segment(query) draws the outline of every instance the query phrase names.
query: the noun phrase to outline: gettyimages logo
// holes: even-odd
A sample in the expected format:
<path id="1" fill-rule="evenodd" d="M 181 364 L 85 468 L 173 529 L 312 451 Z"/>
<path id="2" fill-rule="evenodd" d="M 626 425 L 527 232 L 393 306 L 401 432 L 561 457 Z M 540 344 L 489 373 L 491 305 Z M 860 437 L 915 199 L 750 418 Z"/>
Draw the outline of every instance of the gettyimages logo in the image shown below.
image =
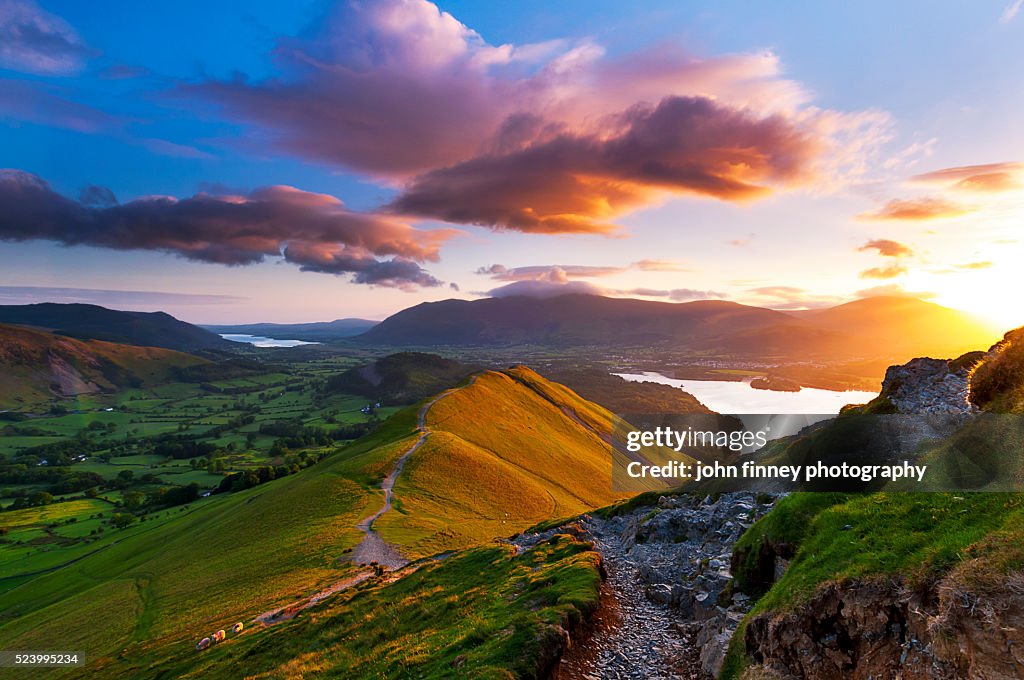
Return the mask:
<path id="1" fill-rule="evenodd" d="M 1024 491 L 1024 417 L 1014 414 L 986 414 L 975 416 L 940 414 L 915 415 L 899 414 L 810 415 L 622 414 L 613 434 L 611 450 L 613 490 L 631 492 L 688 485 L 698 492 L 749 490 L 771 492 L 808 491 Z"/>

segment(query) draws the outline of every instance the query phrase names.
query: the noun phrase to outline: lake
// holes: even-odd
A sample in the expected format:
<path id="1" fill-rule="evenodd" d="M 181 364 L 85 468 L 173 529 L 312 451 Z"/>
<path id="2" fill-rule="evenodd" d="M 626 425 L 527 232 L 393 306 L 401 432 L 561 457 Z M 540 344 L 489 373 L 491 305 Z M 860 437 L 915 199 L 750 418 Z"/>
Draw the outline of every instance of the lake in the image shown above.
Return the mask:
<path id="1" fill-rule="evenodd" d="M 670 378 L 655 372 L 644 372 L 639 374 L 625 373 L 614 374 L 627 380 L 639 382 L 645 381 L 668 385 L 679 388 L 691 394 L 713 411 L 726 414 L 837 414 L 844 405 L 866 403 L 877 396 L 876 392 L 856 391 L 834 391 L 804 387 L 800 392 L 786 392 L 754 389 L 745 381 L 683 380 Z"/>
<path id="2" fill-rule="evenodd" d="M 305 345 L 320 344 L 320 343 L 297 340 L 279 339 L 265 337 L 245 334 L 221 334 L 221 337 L 229 341 L 250 344 L 257 347 L 268 348 L 295 347 Z"/>

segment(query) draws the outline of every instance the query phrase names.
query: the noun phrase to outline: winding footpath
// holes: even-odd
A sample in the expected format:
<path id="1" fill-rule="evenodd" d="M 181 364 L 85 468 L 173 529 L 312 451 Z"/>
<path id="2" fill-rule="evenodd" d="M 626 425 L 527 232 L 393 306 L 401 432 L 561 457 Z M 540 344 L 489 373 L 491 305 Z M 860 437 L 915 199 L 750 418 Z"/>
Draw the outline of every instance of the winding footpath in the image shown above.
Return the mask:
<path id="1" fill-rule="evenodd" d="M 385 495 L 385 502 L 381 509 L 361 521 L 355 526 L 365 534 L 362 540 L 353 550 L 351 558 L 353 563 L 359 565 L 377 564 L 392 570 L 400 568 L 408 564 L 409 560 L 402 555 L 395 546 L 385 541 L 373 528 L 374 522 L 391 509 L 393 498 L 393 488 L 409 457 L 422 446 L 431 432 L 426 425 L 426 417 L 431 407 L 442 399 L 473 384 L 477 378 L 474 374 L 466 385 L 446 390 L 423 405 L 418 414 L 417 425 L 420 435 L 410 448 L 398 458 L 393 468 L 383 481 L 381 487 Z"/>

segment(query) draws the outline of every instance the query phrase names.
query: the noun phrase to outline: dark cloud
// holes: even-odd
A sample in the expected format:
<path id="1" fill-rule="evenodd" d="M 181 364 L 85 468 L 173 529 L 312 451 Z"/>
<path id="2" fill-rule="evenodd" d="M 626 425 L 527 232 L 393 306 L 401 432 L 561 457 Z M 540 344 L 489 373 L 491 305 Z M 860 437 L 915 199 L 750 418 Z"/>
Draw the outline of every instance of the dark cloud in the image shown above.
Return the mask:
<path id="1" fill-rule="evenodd" d="M 995 163 L 947 168 L 913 176 L 911 180 L 921 183 L 941 185 L 948 188 L 975 192 L 992 193 L 1011 191 L 1021 188 L 1024 175 L 1024 162 L 1000 162 Z"/>
<path id="2" fill-rule="evenodd" d="M 30 0 L 0 0 L 0 67 L 22 72 L 43 75 L 65 75 L 77 72 L 89 57 L 97 53 L 86 45 L 71 26 L 61 18 L 46 11 Z"/>
<path id="3" fill-rule="evenodd" d="M 907 268 L 894 262 L 885 266 L 870 268 L 861 272 L 859 275 L 861 278 L 882 279 L 892 279 L 907 273 Z"/>
<path id="4" fill-rule="evenodd" d="M 896 258 L 910 256 L 913 252 L 909 246 L 889 239 L 875 239 L 869 241 L 857 249 L 863 252 L 871 250 L 875 250 L 882 256 Z"/>
<path id="5" fill-rule="evenodd" d="M 759 117 L 746 110 L 732 109 L 703 97 L 668 97 L 655 106 L 637 106 L 616 119 L 613 132 L 602 135 L 581 135 L 565 132 L 549 140 L 506 154 L 484 156 L 418 176 L 390 208 L 398 213 L 426 216 L 452 222 L 539 233 L 609 233 L 616 228 L 607 220 L 646 201 L 659 192 L 691 193 L 735 202 L 769 194 L 772 185 L 795 183 L 805 179 L 821 147 L 815 137 L 782 116 Z"/>
<path id="6" fill-rule="evenodd" d="M 957 217 L 972 212 L 974 208 L 936 197 L 923 197 L 914 199 L 893 199 L 878 210 L 857 215 L 860 219 L 876 221 L 902 220 L 911 221 L 919 221 Z"/>
<path id="7" fill-rule="evenodd" d="M 355 282 L 404 287 L 440 285 L 417 263 L 438 260 L 440 245 L 454 234 L 454 230 L 418 230 L 393 217 L 349 211 L 337 198 L 284 186 L 261 188 L 244 196 L 199 194 L 188 198 L 149 197 L 118 205 L 110 192 L 92 186 L 83 191 L 84 203 L 58 195 L 43 179 L 22 171 L 0 170 L 0 241 L 48 240 L 70 246 L 85 245 L 123 250 L 153 250 L 171 253 L 191 260 L 229 265 L 245 265 L 260 262 L 269 257 L 281 257 L 307 270 L 338 274 L 350 273 Z"/>

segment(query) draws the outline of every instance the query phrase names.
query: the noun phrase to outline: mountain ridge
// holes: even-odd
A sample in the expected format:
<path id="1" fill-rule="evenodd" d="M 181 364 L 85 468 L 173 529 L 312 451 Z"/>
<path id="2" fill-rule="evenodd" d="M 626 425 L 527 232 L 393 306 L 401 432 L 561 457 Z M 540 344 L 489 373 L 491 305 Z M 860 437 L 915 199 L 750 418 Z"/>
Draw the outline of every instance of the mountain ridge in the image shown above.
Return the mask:
<path id="1" fill-rule="evenodd" d="M 208 331 L 178 319 L 164 312 L 141 312 L 116 310 L 96 305 L 76 303 L 37 303 L 25 305 L 0 305 L 0 323 L 31 327 L 79 339 L 94 340 L 149 347 L 158 347 L 181 351 L 217 350 L 230 349 L 231 343 Z"/>

